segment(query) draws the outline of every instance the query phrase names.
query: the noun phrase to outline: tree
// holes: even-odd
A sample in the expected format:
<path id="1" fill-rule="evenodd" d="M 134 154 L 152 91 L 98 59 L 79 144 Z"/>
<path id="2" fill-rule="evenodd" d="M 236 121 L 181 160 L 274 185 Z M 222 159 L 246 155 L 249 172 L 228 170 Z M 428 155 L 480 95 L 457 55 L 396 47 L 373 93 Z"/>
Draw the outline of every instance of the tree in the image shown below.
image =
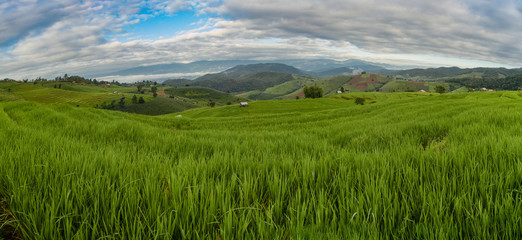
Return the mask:
<path id="1" fill-rule="evenodd" d="M 138 99 L 136 95 L 134 95 L 131 100 L 132 104 L 137 104 L 138 103 Z"/>
<path id="2" fill-rule="evenodd" d="M 365 99 L 360 97 L 356 97 L 355 100 L 355 104 L 360 105 L 364 105 L 365 101 Z"/>
<path id="3" fill-rule="evenodd" d="M 437 85 L 435 88 L 435 92 L 440 93 L 440 94 L 445 93 L 446 89 L 445 87 L 441 85 Z"/>
<path id="4" fill-rule="evenodd" d="M 208 106 L 213 107 L 211 108 L 215 107 L 216 103 L 217 102 L 211 101 L 208 103 Z"/>
<path id="5" fill-rule="evenodd" d="M 62 85 L 61 82 L 58 86 L 59 89 L 60 87 L 60 90 Z"/>
<path id="6" fill-rule="evenodd" d="M 138 102 L 141 104 L 145 103 L 145 101 L 143 97 L 141 96 L 140 95 Z"/>
<path id="7" fill-rule="evenodd" d="M 142 92 L 142 89 L 144 85 L 143 83 L 139 83 L 138 82 L 137 87 L 139 93 Z"/>
<path id="8" fill-rule="evenodd" d="M 304 91 L 305 98 L 321 98 L 323 95 L 323 89 L 317 86 L 317 84 L 314 84 L 314 86 L 309 86 L 305 87 L 303 91 Z"/>
<path id="9" fill-rule="evenodd" d="M 156 85 L 153 85 L 151 88 L 152 93 L 153 91 L 153 96 L 156 97 L 157 97 L 157 89 Z"/>
<path id="10" fill-rule="evenodd" d="M 340 91 L 344 93 L 345 91 L 344 87 L 342 87 L 341 86 Z"/>
<path id="11" fill-rule="evenodd" d="M 125 98 L 123 95 L 119 102 L 119 106 L 122 108 L 124 108 L 125 102 Z"/>
<path id="12" fill-rule="evenodd" d="M 114 109 L 116 106 L 116 100 L 112 100 L 109 106 L 108 105 L 108 109 Z"/>

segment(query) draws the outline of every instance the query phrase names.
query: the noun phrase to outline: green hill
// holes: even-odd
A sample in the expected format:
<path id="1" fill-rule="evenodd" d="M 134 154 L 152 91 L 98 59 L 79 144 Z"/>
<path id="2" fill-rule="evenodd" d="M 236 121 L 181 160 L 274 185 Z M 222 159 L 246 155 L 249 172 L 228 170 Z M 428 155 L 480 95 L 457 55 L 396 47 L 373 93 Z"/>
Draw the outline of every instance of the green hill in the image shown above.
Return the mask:
<path id="1" fill-rule="evenodd" d="M 45 82 L 37 84 L 29 83 L 3 82 L 0 86 L 3 92 L 10 88 L 9 95 L 3 95 L 12 99 L 36 101 L 34 102 L 49 104 L 61 103 L 83 107 L 93 107 L 100 108 L 103 106 L 109 106 L 112 102 L 114 106 L 109 109 L 114 110 L 151 115 L 159 115 L 177 112 L 192 108 L 199 107 L 191 101 L 186 101 L 160 97 L 156 98 L 149 94 L 135 94 L 136 87 L 131 86 L 127 87 L 115 86 L 99 86 L 87 84 L 74 84 L 67 82 L 53 83 L 55 82 Z M 145 104 L 132 104 L 131 100 L 134 95 L 144 98 Z M 123 97 L 125 103 L 123 108 L 118 104 Z M 54 88 L 55 85 L 61 85 L 60 88 Z"/>
<path id="2" fill-rule="evenodd" d="M 65 103 L 73 105 L 89 106 L 92 107 L 100 104 L 103 102 L 110 102 L 114 100 L 118 100 L 123 96 L 129 99 L 132 95 L 124 92 L 128 91 L 130 92 L 132 88 L 114 87 L 108 87 L 75 85 L 64 82 L 55 84 L 61 84 L 63 88 L 54 88 L 55 83 L 44 83 L 40 84 L 28 83 L 20 83 L 12 82 L 0 84 L 0 87 L 4 89 L 9 88 L 12 94 L 20 99 L 29 100 L 37 102 L 49 104 L 56 103 Z M 152 96 L 142 95 L 147 99 L 153 98 Z"/>
<path id="3" fill-rule="evenodd" d="M 259 63 L 257 64 L 239 65 L 219 73 L 213 74 L 208 74 L 196 79 L 196 81 L 201 81 L 213 79 L 240 79 L 244 78 L 249 75 L 257 73 L 264 73 L 268 72 L 275 73 L 291 74 L 304 75 L 304 73 L 298 69 L 294 67 L 283 64 L 277 63 Z"/>
<path id="4" fill-rule="evenodd" d="M 183 80 L 185 79 L 169 80 L 165 81 L 164 84 L 173 87 L 188 86 L 186 85 L 212 88 L 221 91 L 238 93 L 252 91 L 256 90 L 263 91 L 268 88 L 281 84 L 285 82 L 294 80 L 293 74 L 303 74 L 301 71 L 293 67 L 287 65 L 275 63 L 266 63 L 264 64 L 258 64 L 240 65 L 222 72 L 214 74 L 208 74 L 194 80 Z"/>
<path id="5" fill-rule="evenodd" d="M 178 112 L 193 108 L 201 107 L 189 101 L 178 100 L 159 96 L 149 100 L 142 104 L 127 104 L 123 109 L 115 108 L 121 111 L 132 113 L 144 114 L 149 115 L 160 115 Z"/>
<path id="6" fill-rule="evenodd" d="M 393 92 L 418 91 L 423 90 L 427 92 L 431 91 L 430 90 L 430 87 L 428 82 L 421 82 L 402 80 L 392 80 L 387 83 L 380 88 L 381 93 L 382 92 Z"/>
<path id="7" fill-rule="evenodd" d="M 292 77 L 293 79 L 277 85 L 267 88 L 263 90 L 255 90 L 238 94 L 238 96 L 242 96 L 250 99 L 259 100 L 282 99 L 294 99 L 305 86 L 312 85 L 320 80 L 314 77 L 301 75 L 293 75 Z"/>
<path id="8" fill-rule="evenodd" d="M 522 214 L 522 164 L 520 158 L 522 154 L 522 98 L 520 92 L 483 92 L 448 94 L 359 92 L 339 94 L 319 99 L 255 101 L 243 108 L 237 105 L 186 110 L 178 117 L 174 114 L 150 116 L 71 105 L 65 96 L 44 104 L 42 90 L 33 86 L 0 84 L 0 239 L 98 239 L 107 238 L 130 239 L 367 239 L 393 238 L 402 239 L 432 238 L 437 239 L 521 239 L 522 227 L 517 220 Z M 30 95 L 24 91 L 35 91 L 35 100 L 26 100 Z M 365 99 L 365 105 L 355 105 L 355 98 Z"/>
<path id="9" fill-rule="evenodd" d="M 248 99 L 241 97 L 239 97 L 219 91 L 210 88 L 202 87 L 177 87 L 175 88 L 169 88 L 165 89 L 165 94 L 175 98 L 179 98 L 180 97 L 190 99 L 194 101 L 199 104 L 204 105 L 211 101 L 215 102 L 219 105 L 225 105 L 234 103 L 238 103 L 241 101 L 248 101 Z"/>

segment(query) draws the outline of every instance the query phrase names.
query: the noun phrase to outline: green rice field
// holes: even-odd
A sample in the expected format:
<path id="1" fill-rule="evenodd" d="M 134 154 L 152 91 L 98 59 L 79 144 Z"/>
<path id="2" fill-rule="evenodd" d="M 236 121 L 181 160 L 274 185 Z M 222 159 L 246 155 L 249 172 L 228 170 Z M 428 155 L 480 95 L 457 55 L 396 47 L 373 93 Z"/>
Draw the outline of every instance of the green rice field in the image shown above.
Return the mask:
<path id="1" fill-rule="evenodd" d="M 249 103 L 248 107 L 230 106 L 194 109 L 162 116 L 147 116 L 71 105 L 64 101 L 47 102 L 43 100 L 25 98 L 16 91 L 8 92 L 4 88 L 0 90 L 0 239 L 350 239 L 522 239 L 522 96 L 517 92 L 486 92 L 447 94 L 412 93 L 353 93 L 315 99 L 259 101 Z M 365 105 L 354 105 L 354 97 L 366 98 Z M 73 98 L 91 103 L 91 98 Z"/>

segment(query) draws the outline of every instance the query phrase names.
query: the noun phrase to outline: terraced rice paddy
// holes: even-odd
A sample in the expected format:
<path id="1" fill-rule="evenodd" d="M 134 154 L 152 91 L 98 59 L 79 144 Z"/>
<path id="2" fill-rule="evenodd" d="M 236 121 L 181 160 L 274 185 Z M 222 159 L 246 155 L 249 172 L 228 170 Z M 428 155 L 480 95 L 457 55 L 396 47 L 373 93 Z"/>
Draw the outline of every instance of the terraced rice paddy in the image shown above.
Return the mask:
<path id="1" fill-rule="evenodd" d="M 29 239 L 264 239 L 373 239 L 378 238 L 419 239 L 450 239 L 461 238 L 518 239 L 522 237 L 522 98 L 515 92 L 448 94 L 393 93 L 389 94 L 365 93 L 345 94 L 345 98 L 363 97 L 368 99 L 363 107 L 340 97 L 305 100 L 257 101 L 242 109 L 238 105 L 188 110 L 178 117 L 173 114 L 153 117 L 42 101 L 35 99 L 21 100 L 8 91 L 0 91 L 0 217 L 3 238 L 18 237 Z"/>

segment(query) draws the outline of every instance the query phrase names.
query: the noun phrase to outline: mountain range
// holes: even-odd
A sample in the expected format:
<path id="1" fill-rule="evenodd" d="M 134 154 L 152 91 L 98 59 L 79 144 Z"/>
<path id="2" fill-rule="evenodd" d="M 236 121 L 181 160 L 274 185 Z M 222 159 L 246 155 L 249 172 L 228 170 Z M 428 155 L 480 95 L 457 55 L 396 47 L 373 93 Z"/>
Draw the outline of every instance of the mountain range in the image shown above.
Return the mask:
<path id="1" fill-rule="evenodd" d="M 304 73 L 297 68 L 282 64 L 276 63 L 258 63 L 260 64 L 239 65 L 222 72 L 214 74 L 208 74 L 193 80 L 182 79 L 170 80 L 165 81 L 164 84 L 176 87 L 189 85 L 192 86 L 208 87 L 222 91 L 231 92 L 241 92 L 255 90 L 263 90 L 269 87 L 277 85 L 294 79 L 294 75 L 304 75 Z"/>
<path id="2" fill-rule="evenodd" d="M 193 80 L 185 79 L 172 79 L 164 82 L 166 86 L 179 87 L 192 86 L 213 88 L 220 91 L 232 93 L 246 98 L 259 100 L 274 99 L 287 99 L 301 96 L 303 87 L 316 84 L 323 88 L 326 94 L 332 94 L 342 88 L 348 91 L 382 91 L 386 92 L 403 91 L 432 91 L 438 85 L 442 85 L 449 91 L 467 91 L 467 88 L 479 88 L 484 87 L 498 89 L 512 90 L 522 86 L 520 79 L 522 69 L 486 68 L 463 69 L 455 67 L 447 67 L 424 69 L 415 69 L 394 71 L 375 66 L 364 65 L 369 72 L 363 72 L 363 69 L 351 67 L 341 67 L 319 72 L 304 71 L 295 67 L 279 63 L 258 63 L 254 64 L 239 65 L 218 73 L 207 74 Z"/>
<path id="3" fill-rule="evenodd" d="M 240 65 L 247 65 L 267 63 L 267 61 L 255 60 L 218 60 L 216 61 L 200 61 L 189 63 L 181 63 L 159 64 L 130 68 L 103 75 L 106 76 L 122 76 L 143 75 L 147 76 L 160 75 L 164 75 L 159 81 L 167 79 L 168 74 L 175 76 L 181 76 L 188 79 L 195 79 L 207 73 L 218 73 Z M 329 77 L 341 74 L 357 74 L 363 72 L 376 72 L 388 69 L 396 69 L 401 67 L 397 66 L 375 63 L 359 60 L 352 60 L 340 61 L 325 59 L 299 60 L 280 60 L 268 61 L 270 63 L 276 63 L 291 66 L 299 70 L 301 74 L 305 74 L 320 77 Z M 95 76 L 101 78 L 102 76 Z"/>

